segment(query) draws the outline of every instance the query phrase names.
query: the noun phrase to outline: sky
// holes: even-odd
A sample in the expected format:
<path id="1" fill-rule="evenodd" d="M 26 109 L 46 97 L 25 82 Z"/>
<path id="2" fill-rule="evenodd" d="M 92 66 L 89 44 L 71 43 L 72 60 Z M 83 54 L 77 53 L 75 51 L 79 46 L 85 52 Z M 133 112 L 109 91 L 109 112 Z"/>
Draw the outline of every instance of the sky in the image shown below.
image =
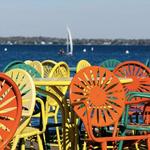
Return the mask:
<path id="1" fill-rule="evenodd" d="M 118 38 L 133 39 L 145 39 L 150 38 L 150 0 L 0 0 L 0 35 L 5 37 L 10 36 L 42 36 L 53 37 L 66 38 L 66 26 L 68 25 L 71 31 L 73 38 L 101 38 L 114 39 Z"/>

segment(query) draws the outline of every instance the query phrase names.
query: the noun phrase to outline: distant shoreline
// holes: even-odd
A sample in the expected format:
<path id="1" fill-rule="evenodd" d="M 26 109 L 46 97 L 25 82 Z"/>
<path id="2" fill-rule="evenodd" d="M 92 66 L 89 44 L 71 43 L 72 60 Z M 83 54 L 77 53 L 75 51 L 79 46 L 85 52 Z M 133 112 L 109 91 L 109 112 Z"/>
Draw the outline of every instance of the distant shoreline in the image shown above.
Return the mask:
<path id="1" fill-rule="evenodd" d="M 0 37 L 0 45 L 66 45 L 66 40 L 65 38 L 41 37 Z M 73 44 L 76 45 L 127 45 L 125 46 L 132 45 L 150 45 L 150 39 L 73 39 Z"/>

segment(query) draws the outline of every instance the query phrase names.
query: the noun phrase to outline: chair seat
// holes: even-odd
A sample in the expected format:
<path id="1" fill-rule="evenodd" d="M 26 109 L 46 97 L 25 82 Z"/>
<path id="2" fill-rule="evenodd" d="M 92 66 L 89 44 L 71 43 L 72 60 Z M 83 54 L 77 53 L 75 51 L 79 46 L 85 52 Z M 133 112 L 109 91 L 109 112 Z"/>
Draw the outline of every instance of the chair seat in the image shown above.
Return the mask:
<path id="1" fill-rule="evenodd" d="M 22 132 L 20 136 L 22 137 L 20 138 L 28 137 L 29 136 L 33 136 L 41 133 L 39 129 L 31 127 L 26 127 Z"/>

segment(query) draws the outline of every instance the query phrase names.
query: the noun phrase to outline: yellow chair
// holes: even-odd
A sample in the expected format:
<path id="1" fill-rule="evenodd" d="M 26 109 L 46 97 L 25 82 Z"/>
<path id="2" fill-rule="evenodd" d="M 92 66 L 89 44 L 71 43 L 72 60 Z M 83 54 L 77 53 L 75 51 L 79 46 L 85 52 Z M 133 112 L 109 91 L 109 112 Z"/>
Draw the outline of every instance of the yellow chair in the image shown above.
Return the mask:
<path id="1" fill-rule="evenodd" d="M 80 70 L 85 68 L 86 67 L 87 67 L 92 65 L 86 60 L 80 60 L 77 65 L 76 69 L 76 73 L 80 71 Z M 79 127 L 81 131 L 81 129 L 82 124 L 81 120 L 77 119 L 78 124 L 77 122 L 78 125 L 79 123 Z M 87 146 L 86 148 L 86 143 L 84 140 L 83 146 L 83 150 L 86 150 Z M 85 136 L 86 138 L 87 134 L 86 132 L 84 136 Z"/>
<path id="2" fill-rule="evenodd" d="M 40 74 L 42 78 L 43 76 L 44 78 L 44 69 L 40 61 L 31 61 L 33 62 L 29 63 L 29 65 L 36 69 Z"/>
<path id="3" fill-rule="evenodd" d="M 25 71 L 21 69 L 13 69 L 5 73 L 18 85 L 18 87 L 20 90 L 22 98 L 22 118 L 20 124 L 20 125 L 17 130 L 13 139 L 12 144 L 11 150 L 16 150 L 17 145 L 20 139 L 21 141 L 22 139 L 21 148 L 23 150 L 25 150 L 25 142 L 27 138 L 36 136 L 37 138 L 39 149 L 39 150 L 43 150 L 42 137 L 46 127 L 46 120 L 43 101 L 38 98 L 36 98 L 36 95 L 35 86 L 31 76 Z M 34 109 L 36 101 L 39 103 L 40 103 L 41 109 L 41 116 L 43 125 L 41 129 L 36 128 L 29 126 Z"/>
<path id="4" fill-rule="evenodd" d="M 52 69 L 48 77 L 51 78 L 69 78 L 70 76 L 70 71 L 68 65 L 64 62 L 60 62 L 56 64 Z M 46 103 L 46 109 L 47 115 L 47 119 L 53 117 L 54 119 L 54 121 L 57 125 L 58 121 L 58 118 L 57 120 L 58 114 L 59 106 L 55 99 L 51 97 L 47 96 Z M 59 101 L 62 101 L 63 97 L 61 96 L 64 95 L 65 95 L 67 91 L 68 87 L 69 86 L 59 86 L 51 87 L 47 86 L 46 89 L 48 91 L 57 97 L 58 100 L 59 98 Z M 57 144 L 52 144 L 50 145 L 57 146 L 58 146 L 60 150 L 62 149 L 62 146 L 60 138 L 59 127 L 56 127 L 57 140 L 58 144 L 56 145 Z M 62 94 L 62 95 L 58 95 L 60 94 L 55 91 L 59 90 Z"/>
<path id="5" fill-rule="evenodd" d="M 91 64 L 86 60 L 81 60 L 77 63 L 76 72 L 77 72 L 86 67 L 91 66 Z"/>
<path id="6" fill-rule="evenodd" d="M 29 65 L 33 62 L 30 60 L 25 60 L 24 63 L 28 65 Z"/>
<path id="7" fill-rule="evenodd" d="M 44 78 L 48 77 L 50 72 L 54 66 L 55 66 L 57 62 L 56 62 L 52 60 L 46 60 L 42 61 L 42 63 L 44 71 Z"/>

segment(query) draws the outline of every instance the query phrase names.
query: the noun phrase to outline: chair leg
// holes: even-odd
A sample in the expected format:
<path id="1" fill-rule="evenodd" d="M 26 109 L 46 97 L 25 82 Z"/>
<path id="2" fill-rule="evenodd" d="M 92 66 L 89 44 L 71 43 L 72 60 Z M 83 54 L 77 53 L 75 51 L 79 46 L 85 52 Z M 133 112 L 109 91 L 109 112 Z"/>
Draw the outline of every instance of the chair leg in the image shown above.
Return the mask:
<path id="1" fill-rule="evenodd" d="M 13 140 L 13 141 L 12 145 L 11 150 L 16 150 L 17 145 L 19 140 L 19 137 L 17 135 Z"/>
<path id="2" fill-rule="evenodd" d="M 46 139 L 45 138 L 45 134 L 44 133 L 40 135 L 41 139 L 43 144 L 44 150 L 47 150 Z"/>
<path id="3" fill-rule="evenodd" d="M 8 150 L 6 148 L 4 149 L 4 147 L 1 147 L 1 150 L 5 150 L 5 149 Z"/>
<path id="4" fill-rule="evenodd" d="M 136 141 L 135 146 L 136 150 L 140 150 L 138 146 L 138 143 Z"/>
<path id="5" fill-rule="evenodd" d="M 25 141 L 27 141 L 23 138 L 21 142 L 21 150 L 25 150 Z"/>
<path id="6" fill-rule="evenodd" d="M 102 150 L 107 150 L 107 142 L 102 142 L 101 144 Z"/>
<path id="7" fill-rule="evenodd" d="M 44 150 L 43 147 L 43 145 L 40 135 L 37 135 L 38 144 L 39 150 Z"/>
<path id="8" fill-rule="evenodd" d="M 87 144 L 84 140 L 83 149 L 84 150 L 86 150 Z"/>
<path id="9" fill-rule="evenodd" d="M 59 131 L 59 127 L 56 127 L 56 132 L 57 136 L 58 146 L 59 150 L 63 149 L 61 147 L 60 135 Z M 55 123 L 58 123 L 57 115 L 55 115 L 54 119 Z"/>
<path id="10" fill-rule="evenodd" d="M 119 143 L 118 150 L 122 150 L 123 148 L 123 142 L 125 141 L 121 140 L 123 141 L 119 141 Z M 125 136 L 125 130 L 124 130 L 121 136 Z"/>
<path id="11" fill-rule="evenodd" d="M 150 150 L 150 138 L 147 139 L 148 150 Z"/>

